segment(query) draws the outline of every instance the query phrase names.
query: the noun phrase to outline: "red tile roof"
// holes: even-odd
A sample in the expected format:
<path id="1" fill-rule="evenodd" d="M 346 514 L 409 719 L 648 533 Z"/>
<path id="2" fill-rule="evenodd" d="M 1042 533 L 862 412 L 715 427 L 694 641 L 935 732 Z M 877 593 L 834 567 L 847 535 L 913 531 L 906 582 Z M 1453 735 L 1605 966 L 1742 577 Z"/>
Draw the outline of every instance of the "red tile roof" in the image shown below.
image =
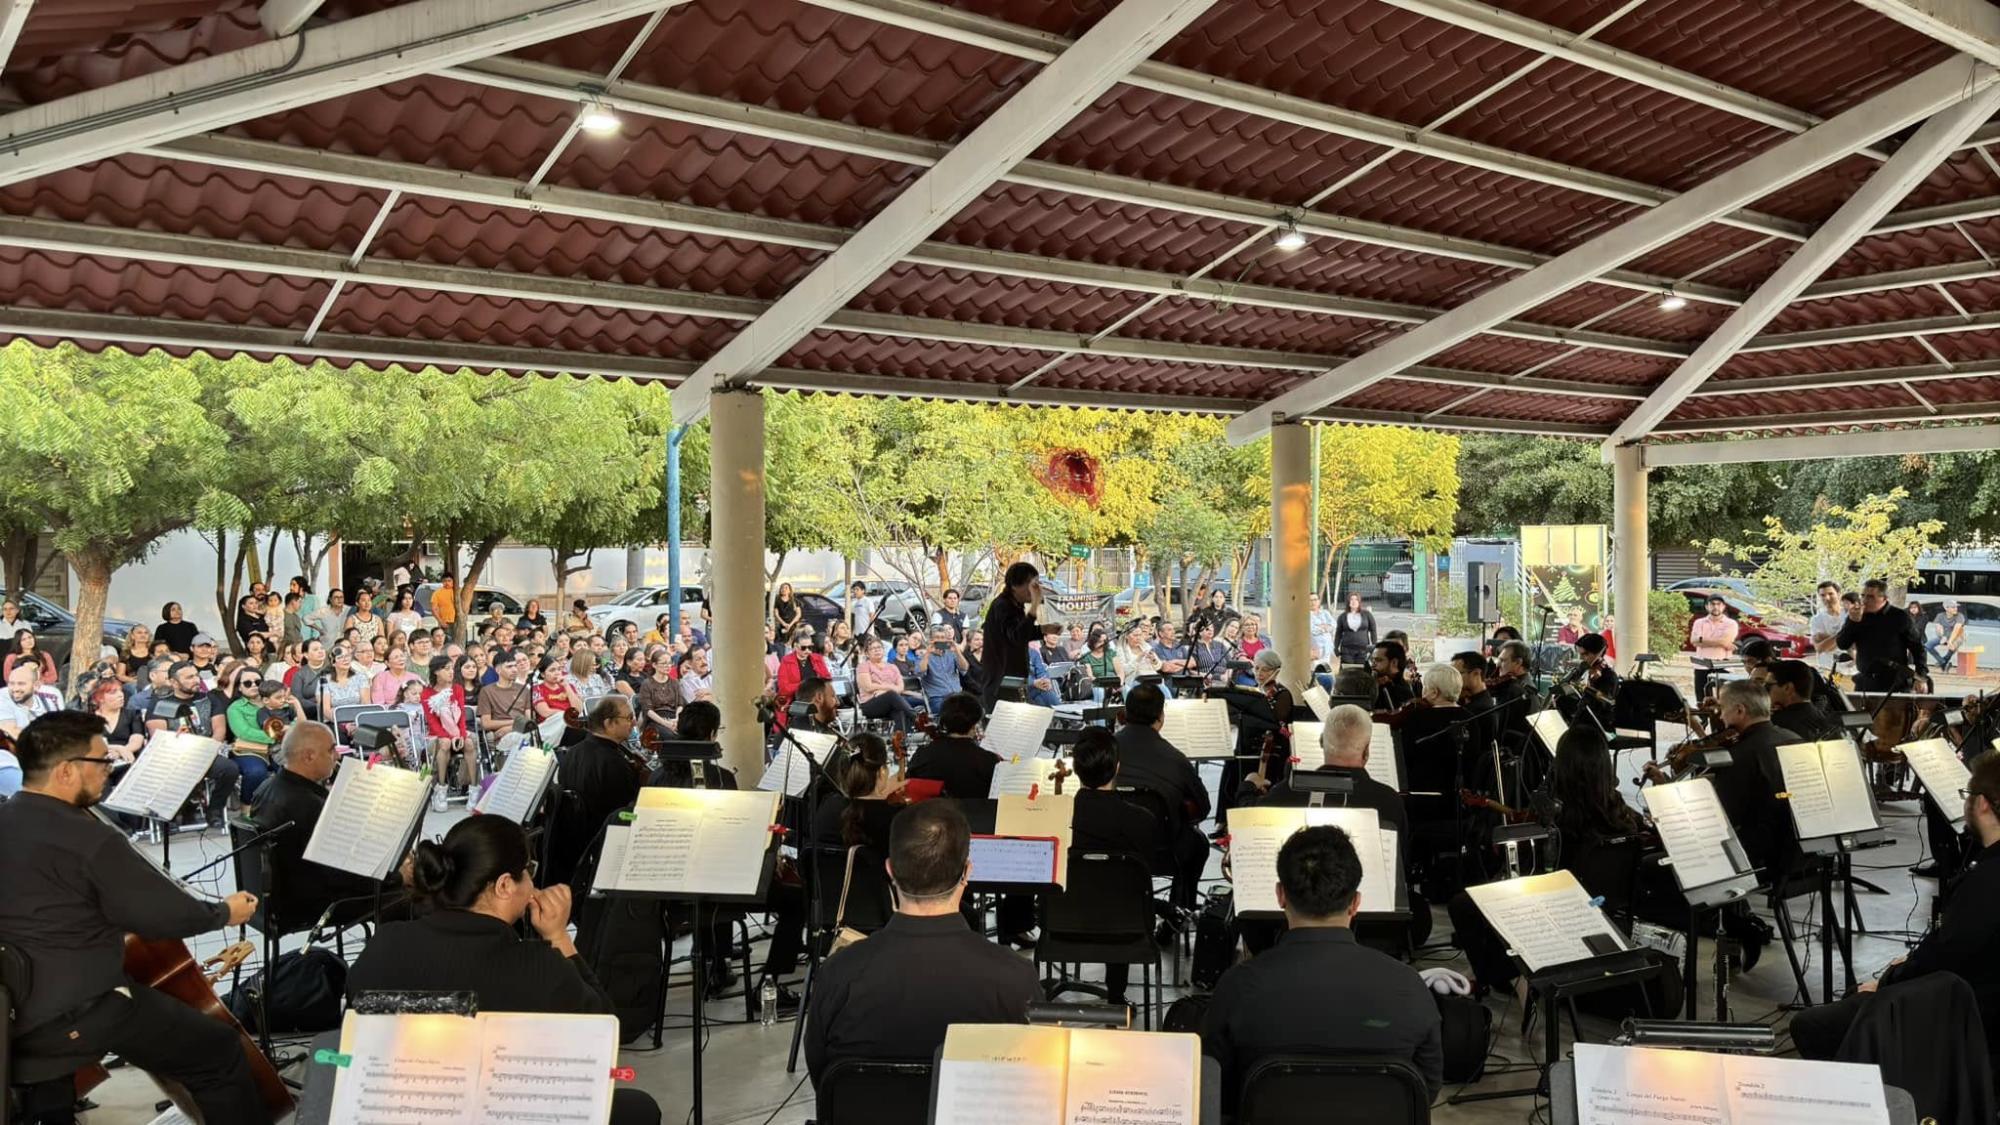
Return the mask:
<path id="1" fill-rule="evenodd" d="M 304 163 L 277 173 L 207 164 L 188 148 L 125 155 L 0 188 L 0 304 L 25 311 L 131 317 L 90 338 L 247 341 L 230 330 L 330 337 L 464 349 L 478 367 L 516 347 L 669 374 L 694 367 L 925 173 L 924 152 L 963 139 L 1030 79 L 1046 56 L 1102 19 L 1114 0 L 907 0 L 895 11 L 968 26 L 911 26 L 884 1 L 693 0 L 670 9 L 632 57 L 616 94 L 720 98 L 703 121 L 622 108 L 616 136 L 573 133 L 579 92 L 427 75 L 236 123 L 221 134 L 284 146 Z M 1154 55 L 1155 68 L 1096 97 L 1033 154 L 1063 174 L 994 184 L 935 230 L 924 261 L 893 264 L 848 304 L 871 331 L 817 330 L 779 360 L 785 379 L 883 377 L 918 392 L 1031 384 L 1054 391 L 1137 394 L 1233 411 L 1380 344 L 1643 212 L 1648 195 L 1685 191 L 1786 139 L 1787 129 L 1417 13 L 1424 0 L 1221 0 Z M 1482 332 L 1334 404 L 1324 414 L 1579 432 L 1609 430 L 1880 165 L 1858 153 L 1756 200 L 1750 225 L 1718 220 L 1637 257 L 1620 276 L 1579 282 L 1523 312 L 1505 333 Z M 2000 202 L 1955 225 L 1936 220 L 1862 239 L 1826 272 L 1830 283 L 1925 267 L 1959 267 L 1939 285 L 1899 283 L 1789 305 L 1759 335 L 1830 331 L 1886 338 L 1769 342 L 1732 357 L 1666 428 L 1819 428 L 1830 411 L 1866 424 L 2000 401 L 2000 379 L 1950 367 L 2000 358 L 2000 328 L 1953 331 L 1954 321 L 2000 307 Z M 1500 0 L 1508 12 L 1822 119 L 1947 59 L 1950 50 L 1849 0 L 1645 0 Z M 48 0 L 36 6 L 6 70 L 16 100 L 33 105 L 265 40 L 251 0 Z M 2000 164 L 1970 148 L 1953 155 L 1896 205 L 1898 213 L 2000 199 Z M 514 57 L 602 76 L 646 24 L 635 18 L 517 51 Z M 603 304 L 486 292 L 510 276 L 627 287 Z M 395 162 L 358 178 L 317 174 L 309 158 L 330 152 Z M 329 0 L 316 17 L 325 25 L 394 6 L 396 0 Z M 1315 234 L 1295 253 L 1273 248 L 1268 229 L 1298 216 Z M 846 149 L 814 131 L 828 124 L 874 130 Z M 335 292 L 326 272 L 360 249 L 359 273 Z M 1352 129 L 1313 121 L 1316 106 L 1364 116 Z M 763 126 L 729 114 L 731 106 L 795 115 Z M 1663 312 L 1656 289 L 1674 284 L 1692 303 Z M 1868 381 L 1879 368 L 1921 368 L 1907 380 Z M 1392 311 L 1323 307 L 1326 301 L 1394 303 Z"/>

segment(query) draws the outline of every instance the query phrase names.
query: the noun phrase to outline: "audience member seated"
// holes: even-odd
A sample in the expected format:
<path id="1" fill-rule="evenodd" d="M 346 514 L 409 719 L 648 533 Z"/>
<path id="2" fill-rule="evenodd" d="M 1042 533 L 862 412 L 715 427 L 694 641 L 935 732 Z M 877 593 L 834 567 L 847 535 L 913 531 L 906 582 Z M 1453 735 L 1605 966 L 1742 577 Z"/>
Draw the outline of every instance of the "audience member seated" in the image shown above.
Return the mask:
<path id="1" fill-rule="evenodd" d="M 279 747 L 279 768 L 259 790 L 249 815 L 260 831 L 272 831 L 289 822 L 292 826 L 271 837 L 267 846 L 273 881 L 263 907 L 267 916 L 275 912 L 277 925 L 288 931 L 310 925 L 338 903 L 329 921 L 337 928 L 369 918 L 376 906 L 376 894 L 380 890 L 385 914 L 408 915 L 403 873 L 393 872 L 381 882 L 304 859 L 304 852 L 317 826 L 328 797 L 327 783 L 338 763 L 333 733 L 327 725 L 310 721 L 292 724 Z"/>
<path id="2" fill-rule="evenodd" d="M 1287 930 L 1273 949 L 1225 972 L 1200 1025 L 1203 1051 L 1222 1064 L 1225 1110 L 1232 1106 L 1245 1077 L 1263 1057 L 1290 1053 L 1364 1054 L 1410 1061 L 1434 1097 L 1442 1085 L 1442 1042 L 1439 1012 L 1424 982 L 1413 969 L 1356 942 L 1349 926 L 1360 907 L 1361 864 L 1347 833 L 1333 826 L 1316 826 L 1297 831 L 1279 850 L 1277 896 L 1286 916 Z"/>
<path id="3" fill-rule="evenodd" d="M 954 804 L 932 801 L 910 806 L 894 819 L 886 868 L 896 895 L 896 913 L 883 930 L 830 956 L 820 967 L 803 1041 L 809 1072 L 816 1084 L 832 1064 L 845 1059 L 930 1062 L 953 1023 L 1021 1023 L 1041 991 L 1033 964 L 973 934 L 959 912 L 970 871 L 968 825 Z"/>
<path id="4" fill-rule="evenodd" d="M 1990 1052 L 2000 1045 L 2000 959 L 1993 955 L 2000 946 L 2000 753 L 1986 752 L 1976 759 L 1964 791 L 1965 822 L 1977 842 L 1963 870 L 1946 888 L 1941 920 L 1910 953 L 1893 961 L 1877 981 L 1862 983 L 1857 996 L 1803 1010 L 1793 1017 L 1791 1032 L 1803 1058 L 1831 1059 L 1872 992 L 1893 990 L 1897 985 L 1937 973 L 1954 973 L 1969 983 L 1978 1004 Z"/>
<path id="5" fill-rule="evenodd" d="M 943 796 L 961 799 L 987 799 L 997 758 L 977 742 L 976 732 L 983 718 L 980 701 L 968 693 L 961 692 L 945 697 L 938 709 L 937 724 L 944 736 L 932 740 L 914 754 L 907 773 L 908 778 L 943 782 Z"/>

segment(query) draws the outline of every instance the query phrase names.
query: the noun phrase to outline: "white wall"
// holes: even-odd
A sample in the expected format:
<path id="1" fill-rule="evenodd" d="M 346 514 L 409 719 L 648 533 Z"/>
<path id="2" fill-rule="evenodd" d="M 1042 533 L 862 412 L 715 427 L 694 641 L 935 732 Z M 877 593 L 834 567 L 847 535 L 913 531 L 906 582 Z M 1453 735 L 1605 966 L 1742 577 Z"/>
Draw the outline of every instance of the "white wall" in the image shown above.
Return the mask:
<path id="1" fill-rule="evenodd" d="M 219 619 L 214 594 L 217 555 L 207 540 L 194 531 L 180 531 L 165 536 L 143 562 L 120 569 L 113 574 L 105 616 L 137 622 L 152 627 L 161 621 L 160 610 L 167 601 L 180 601 L 186 618 L 205 631 L 221 634 L 225 623 Z M 275 588 L 282 592 L 290 578 L 303 572 L 288 536 L 281 535 L 277 552 Z M 268 533 L 259 537 L 259 566 L 263 564 L 269 541 Z M 73 573 L 69 585 L 72 610 L 79 586 Z M 310 576 L 316 592 L 324 585 L 324 572 Z M 233 555 L 238 535 L 226 540 Z"/>

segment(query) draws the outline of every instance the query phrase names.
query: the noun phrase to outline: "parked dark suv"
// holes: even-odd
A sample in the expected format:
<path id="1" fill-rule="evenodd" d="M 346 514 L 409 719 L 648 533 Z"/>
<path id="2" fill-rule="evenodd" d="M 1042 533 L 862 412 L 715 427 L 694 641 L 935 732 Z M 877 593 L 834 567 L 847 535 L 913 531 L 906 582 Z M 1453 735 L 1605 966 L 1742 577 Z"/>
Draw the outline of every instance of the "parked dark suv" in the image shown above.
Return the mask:
<path id="1" fill-rule="evenodd" d="M 66 675 L 69 657 L 74 641 L 75 615 L 38 594 L 30 592 L 15 600 L 20 608 L 22 619 L 30 624 L 42 649 L 49 652 L 60 670 Z M 103 623 L 103 643 L 122 647 L 126 634 L 139 623 L 120 619 L 106 618 Z"/>

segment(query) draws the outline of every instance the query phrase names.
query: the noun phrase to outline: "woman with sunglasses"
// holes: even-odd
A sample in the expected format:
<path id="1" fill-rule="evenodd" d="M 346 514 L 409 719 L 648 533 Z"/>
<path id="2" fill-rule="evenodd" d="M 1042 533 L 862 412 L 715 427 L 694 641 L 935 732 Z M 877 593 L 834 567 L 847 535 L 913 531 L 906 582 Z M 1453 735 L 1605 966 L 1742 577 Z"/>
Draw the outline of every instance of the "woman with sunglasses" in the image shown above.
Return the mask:
<path id="1" fill-rule="evenodd" d="M 231 755 L 240 771 L 242 800 L 245 805 L 252 803 L 257 791 L 271 773 L 275 740 L 265 726 L 273 718 L 289 725 L 302 720 L 303 714 L 296 698 L 279 688 L 266 696 L 262 672 L 254 664 L 242 663 L 235 665 L 232 676 L 224 681 L 233 697 L 225 713 L 231 740 Z"/>
<path id="2" fill-rule="evenodd" d="M 527 836 L 520 825 L 502 816 L 477 816 L 458 821 L 440 842 L 419 841 L 410 867 L 414 891 L 434 908 L 418 920 L 384 924 L 357 960 L 346 978 L 350 1005 L 362 993 L 377 991 L 470 992 L 480 1011 L 610 1015 L 614 1006 L 568 935 L 572 895 L 565 884 L 538 889 Z M 622 1084 L 612 1092 L 612 1125 L 657 1124 L 661 1112 L 649 1093 Z M 523 938 L 516 928 L 525 917 L 534 934 Z"/>

